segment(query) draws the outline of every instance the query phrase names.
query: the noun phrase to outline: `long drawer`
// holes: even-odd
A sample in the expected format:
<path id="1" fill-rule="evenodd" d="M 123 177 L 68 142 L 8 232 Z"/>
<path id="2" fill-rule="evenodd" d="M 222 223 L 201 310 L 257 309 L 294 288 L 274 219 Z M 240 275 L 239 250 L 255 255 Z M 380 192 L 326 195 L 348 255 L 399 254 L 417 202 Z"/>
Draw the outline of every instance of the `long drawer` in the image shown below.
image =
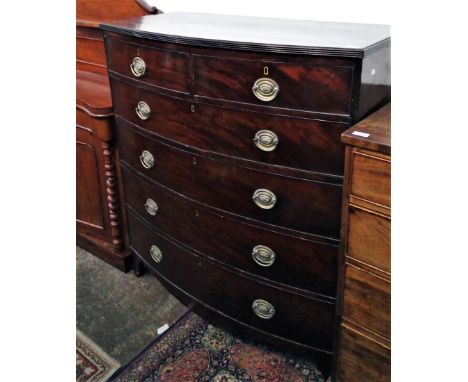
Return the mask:
<path id="1" fill-rule="evenodd" d="M 371 273 L 349 264 L 346 264 L 345 277 L 345 283 L 343 309 L 343 317 L 350 321 L 375 333 L 388 339 L 391 337 L 391 286 L 390 282 Z"/>
<path id="2" fill-rule="evenodd" d="M 121 159 L 132 167 L 141 171 L 155 181 L 166 186 L 183 195 L 217 208 L 263 222 L 296 230 L 335 238 L 339 238 L 341 196 L 342 186 L 273 174 L 233 165 L 227 161 L 211 159 L 195 153 L 177 148 L 147 137 L 137 132 L 122 119 L 117 118 L 119 140 L 126 143 L 121 145 Z M 148 168 L 144 168 L 140 158 L 146 158 Z M 150 154 L 153 161 L 148 160 Z"/>
<path id="3" fill-rule="evenodd" d="M 350 60 L 346 66 L 342 64 L 338 66 L 318 64 L 316 60 L 309 58 L 303 59 L 300 63 L 290 59 L 282 61 L 280 57 L 269 60 L 259 60 L 248 56 L 244 58 L 194 55 L 195 94 L 200 96 L 231 101 L 284 108 L 345 115 L 350 114 L 354 63 Z"/>
<path id="4" fill-rule="evenodd" d="M 127 204 L 155 228 L 163 233 L 172 237 L 187 246 L 227 265 L 269 280 L 335 298 L 336 289 L 336 278 L 338 246 L 324 243 L 299 236 L 293 236 L 263 228 L 257 225 L 247 224 L 221 214 L 212 209 L 189 200 L 152 182 L 147 181 L 123 165 L 123 174 L 125 181 L 125 192 Z M 148 199 L 157 204 L 157 211 L 151 210 L 151 203 Z"/>
<path id="5" fill-rule="evenodd" d="M 337 375 L 337 381 L 342 382 L 352 382 L 356 381 L 365 382 L 386 382 L 390 381 L 391 371 L 391 351 L 389 347 L 375 341 L 365 336 L 349 325 L 345 323 L 341 325 L 341 334 L 339 352 L 339 365 Z"/>
<path id="6" fill-rule="evenodd" d="M 345 123 L 332 122 L 283 116 L 211 105 L 153 92 L 121 80 L 111 78 L 111 83 L 114 93 L 115 113 L 151 132 L 182 144 L 235 157 L 306 170 L 339 175 L 343 174 L 344 151 L 339 136 L 349 125 Z M 149 108 L 150 114 L 141 118 L 137 112 L 138 106 L 143 101 Z"/>
<path id="7" fill-rule="evenodd" d="M 307 298 L 262 284 L 242 275 L 220 267 L 211 262 L 184 249 L 151 230 L 129 211 L 130 240 L 132 249 L 148 263 L 154 271 L 197 300 L 243 323 L 269 333 L 325 351 L 332 351 L 334 312 L 335 304 Z"/>

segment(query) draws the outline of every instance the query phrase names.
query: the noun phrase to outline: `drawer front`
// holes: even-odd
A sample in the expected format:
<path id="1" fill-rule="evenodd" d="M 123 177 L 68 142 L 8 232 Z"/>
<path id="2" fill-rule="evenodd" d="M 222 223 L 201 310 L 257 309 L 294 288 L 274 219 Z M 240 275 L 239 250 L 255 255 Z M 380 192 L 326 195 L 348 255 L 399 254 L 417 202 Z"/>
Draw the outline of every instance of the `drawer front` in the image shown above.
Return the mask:
<path id="1" fill-rule="evenodd" d="M 341 190 L 341 186 L 271 174 L 233 165 L 228 162 L 211 159 L 166 145 L 139 134 L 129 127 L 122 119 L 118 118 L 117 123 L 120 142 L 126 143 L 120 145 L 121 158 L 132 167 L 141 171 L 155 181 L 168 187 L 181 194 L 214 207 L 266 223 L 335 238 L 339 237 Z M 143 151 L 150 152 L 154 159 L 154 167 L 145 169 L 139 161 Z"/>
<path id="2" fill-rule="evenodd" d="M 390 240 L 391 236 L 391 226 L 390 219 L 354 207 L 350 207 L 349 211 L 347 255 L 364 263 L 370 265 L 388 273 L 391 273 L 391 244 Z"/>
<path id="3" fill-rule="evenodd" d="M 174 238 L 189 247 L 223 263 L 266 279 L 332 297 L 336 295 L 336 276 L 338 247 L 299 238 L 264 229 L 258 226 L 239 222 L 217 213 L 213 210 L 192 202 L 155 184 L 144 180 L 122 166 L 127 204 L 158 230 Z M 152 199 L 158 206 L 157 214 L 151 215 L 145 207 L 148 199 Z"/>
<path id="4" fill-rule="evenodd" d="M 163 88 L 185 93 L 189 93 L 190 87 L 189 64 L 189 56 L 185 53 L 148 47 L 124 42 L 114 38 L 106 38 L 108 61 L 108 66 L 110 70 L 134 79 Z"/>
<path id="5" fill-rule="evenodd" d="M 304 63 L 282 62 L 266 62 L 258 60 L 245 60 L 220 57 L 200 56 L 194 55 L 196 95 L 212 98 L 252 104 L 325 113 L 330 113 L 348 115 L 350 110 L 353 68 L 344 66 L 323 66 Z M 256 84 L 260 85 L 255 96 L 253 88 Z M 263 78 L 266 80 L 256 81 Z"/>
<path id="6" fill-rule="evenodd" d="M 391 289 L 390 282 L 351 265 L 347 265 L 344 297 L 343 316 L 347 319 L 363 327 L 390 340 L 391 332 L 391 295 L 390 297 Z"/>
<path id="7" fill-rule="evenodd" d="M 377 156 L 369 152 L 353 151 L 352 156 L 352 166 L 351 195 L 391 208 L 391 168 L 390 157 L 386 156 Z"/>
<path id="8" fill-rule="evenodd" d="M 150 230 L 129 212 L 130 239 L 132 248 L 158 273 L 194 298 L 219 311 L 246 324 L 275 335 L 322 349 L 332 351 L 334 304 L 326 303 L 306 298 L 267 286 L 215 265 L 211 262 L 190 253 Z M 253 311 L 253 302 L 258 299 L 266 301 L 273 306 L 274 312 L 272 318 L 261 318 Z M 273 311 L 266 309 L 259 309 L 257 304 L 257 311 L 262 315 L 271 315 Z M 150 249 L 153 245 L 157 247 L 151 256 Z"/>
<path id="9" fill-rule="evenodd" d="M 390 382 L 391 376 L 391 350 L 351 329 L 344 325 L 341 325 L 341 335 L 338 359 L 337 382 L 352 382 L 356 381 L 365 382 Z"/>
<path id="10" fill-rule="evenodd" d="M 339 175 L 343 175 L 344 150 L 340 141 L 340 134 L 347 128 L 348 124 L 271 115 L 263 113 L 238 110 L 226 107 L 216 107 L 201 103 L 196 104 L 177 98 L 155 93 L 117 80 L 111 79 L 116 113 L 147 130 L 171 140 L 202 149 L 227 155 L 277 165 Z M 141 119 L 135 111 L 140 100 L 146 102 L 151 110 L 149 118 L 145 120 Z"/>

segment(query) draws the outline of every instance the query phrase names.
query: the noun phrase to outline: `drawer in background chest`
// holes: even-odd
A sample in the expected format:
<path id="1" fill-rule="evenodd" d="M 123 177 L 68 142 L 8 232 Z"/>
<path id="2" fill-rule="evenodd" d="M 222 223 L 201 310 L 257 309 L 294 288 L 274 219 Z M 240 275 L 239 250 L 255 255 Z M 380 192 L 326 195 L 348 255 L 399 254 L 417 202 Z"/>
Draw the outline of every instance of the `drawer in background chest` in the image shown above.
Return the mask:
<path id="1" fill-rule="evenodd" d="M 300 61 L 292 59 L 281 63 L 281 57 L 271 58 L 271 62 L 262 59 L 248 58 L 242 59 L 227 57 L 217 57 L 198 55 L 194 55 L 195 79 L 195 95 L 209 98 L 289 109 L 345 115 L 350 115 L 354 61 L 349 60 L 344 64 L 333 66 L 333 59 L 329 59 L 330 64 L 309 58 Z"/>
<path id="2" fill-rule="evenodd" d="M 189 93 L 190 89 L 189 60 L 189 56 L 187 53 L 159 48 L 155 48 L 122 41 L 117 38 L 111 38 L 107 37 L 106 42 L 108 66 L 110 72 L 115 72 L 128 77 L 153 85 L 166 89 L 184 93 Z"/>
<path id="3" fill-rule="evenodd" d="M 322 242 L 301 236 L 293 236 L 264 228 L 253 224 L 248 224 L 219 213 L 213 209 L 191 201 L 154 183 L 145 180 L 122 164 L 127 206 L 162 233 L 173 238 L 188 247 L 219 262 L 268 280 L 334 298 L 336 294 L 336 278 L 338 251 L 338 246 Z"/>
<path id="4" fill-rule="evenodd" d="M 365 205 L 363 206 L 389 215 L 391 204 L 391 165 L 390 156 L 376 153 L 370 151 L 358 149 L 348 149 L 352 150 L 351 155 L 351 163 L 352 167 L 350 197 L 350 202 L 362 204 L 368 202 L 375 204 L 370 206 Z"/>
<path id="5" fill-rule="evenodd" d="M 177 148 L 149 138 L 137 132 L 121 118 L 116 118 L 117 122 L 121 159 L 135 169 L 140 171 L 153 180 L 183 195 L 216 208 L 259 221 L 291 229 L 334 238 L 339 238 L 341 198 L 342 185 L 331 184 L 268 173 L 234 165 L 227 161 L 211 159 L 204 156 Z"/>
<path id="6" fill-rule="evenodd" d="M 132 249 L 158 274 L 195 299 L 211 308 L 254 328 L 328 352 L 332 350 L 334 314 L 334 304 L 304 297 L 265 285 L 219 266 L 189 252 L 151 230 L 130 212 L 129 215 L 130 240 Z"/>
<path id="7" fill-rule="evenodd" d="M 345 282 L 343 312 L 343 317 L 352 322 L 390 340 L 391 332 L 391 325 L 390 321 L 391 317 L 391 285 L 389 281 L 352 265 L 346 263 L 345 270 Z"/>
<path id="8" fill-rule="evenodd" d="M 176 142 L 209 151 L 260 162 L 324 173 L 343 175 L 344 150 L 339 137 L 349 124 L 275 115 L 258 112 L 239 110 L 229 107 L 213 106 L 202 103 L 195 103 L 179 98 L 157 93 L 111 77 L 115 108 L 115 113 L 151 132 Z"/>

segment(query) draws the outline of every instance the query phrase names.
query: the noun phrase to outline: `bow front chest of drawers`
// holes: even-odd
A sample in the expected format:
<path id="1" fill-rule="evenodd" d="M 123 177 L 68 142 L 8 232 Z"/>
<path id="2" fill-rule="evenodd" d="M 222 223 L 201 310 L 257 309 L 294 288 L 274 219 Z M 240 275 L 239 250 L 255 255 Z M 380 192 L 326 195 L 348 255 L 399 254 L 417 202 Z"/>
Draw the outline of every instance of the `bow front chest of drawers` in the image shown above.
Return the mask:
<path id="1" fill-rule="evenodd" d="M 388 28 L 384 26 L 283 20 L 186 13 L 171 13 L 100 25 L 105 31 L 108 68 L 117 127 L 119 152 L 122 168 L 131 247 L 144 264 L 162 280 L 232 323 L 266 340 L 332 357 L 334 353 L 336 327 L 335 308 L 344 158 L 340 136 L 350 125 L 390 99 L 389 60 L 390 41 Z"/>

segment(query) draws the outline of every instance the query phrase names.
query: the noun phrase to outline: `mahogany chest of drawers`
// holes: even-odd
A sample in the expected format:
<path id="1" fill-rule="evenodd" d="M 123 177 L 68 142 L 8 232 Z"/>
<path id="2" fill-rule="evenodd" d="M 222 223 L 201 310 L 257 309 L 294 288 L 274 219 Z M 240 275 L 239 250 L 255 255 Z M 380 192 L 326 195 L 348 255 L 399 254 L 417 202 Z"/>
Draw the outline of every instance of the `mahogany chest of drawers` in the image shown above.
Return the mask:
<path id="1" fill-rule="evenodd" d="M 390 115 L 391 106 L 389 104 L 343 133 L 342 139 L 346 146 L 346 160 L 342 231 L 340 278 L 343 291 L 339 293 L 341 322 L 338 355 L 337 380 L 341 382 L 350 382 L 358 380 L 364 382 L 390 382 L 390 328 L 391 310 L 390 227 L 391 211 L 390 194 L 391 174 Z"/>
<path id="2" fill-rule="evenodd" d="M 332 358 L 335 351 L 337 281 L 343 178 L 344 149 L 339 136 L 355 122 L 390 98 L 389 70 L 390 31 L 384 26 L 295 21 L 184 13 L 172 13 L 138 18 L 104 25 L 108 67 L 118 134 L 118 144 L 123 177 L 131 247 L 144 264 L 162 280 L 232 323 L 276 344 L 291 346 Z"/>

